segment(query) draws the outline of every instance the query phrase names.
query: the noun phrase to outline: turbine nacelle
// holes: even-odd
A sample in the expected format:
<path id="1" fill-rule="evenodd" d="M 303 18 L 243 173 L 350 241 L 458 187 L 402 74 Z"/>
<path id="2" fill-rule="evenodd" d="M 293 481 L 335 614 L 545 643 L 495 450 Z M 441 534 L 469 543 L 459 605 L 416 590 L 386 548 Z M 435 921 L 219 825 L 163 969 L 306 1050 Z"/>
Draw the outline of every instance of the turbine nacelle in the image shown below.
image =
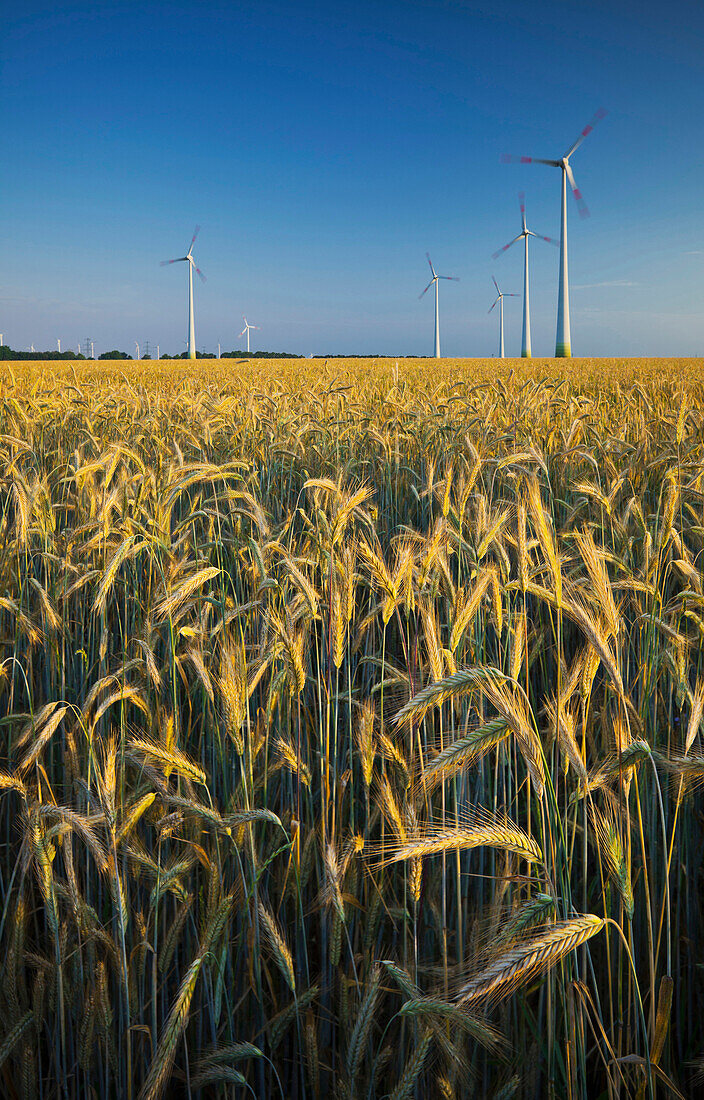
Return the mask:
<path id="1" fill-rule="evenodd" d="M 458 277 L 455 277 L 443 275 L 438 275 L 435 271 L 428 253 L 425 253 L 433 276 L 428 284 L 418 298 L 421 299 L 434 283 L 436 286 L 439 279 L 443 279 L 451 281 L 460 281 Z"/>
<path id="2" fill-rule="evenodd" d="M 519 202 L 521 215 L 522 231 L 508 243 L 492 255 L 492 259 L 496 259 L 500 256 L 517 242 L 531 236 L 538 238 L 559 247 L 559 242 L 553 238 L 535 233 L 527 228 L 525 199 L 525 195 L 522 191 L 519 195 Z"/>
<path id="3" fill-rule="evenodd" d="M 589 216 L 589 210 L 577 185 L 570 163 L 570 158 L 596 126 L 599 121 L 605 117 L 606 111 L 601 107 L 580 133 L 578 137 L 561 158 L 556 160 L 523 156 L 518 157 L 506 154 L 502 155 L 501 160 L 505 163 L 519 163 L 523 164 L 534 163 L 560 168 L 566 177 L 578 206 L 579 212 L 582 218 Z"/>
<path id="4" fill-rule="evenodd" d="M 518 294 L 500 291 L 498 284 L 494 276 L 492 274 L 492 279 L 498 295 L 487 313 L 491 313 L 497 304 L 500 303 L 503 298 L 509 296 L 518 297 Z"/>
<path id="5" fill-rule="evenodd" d="M 193 246 L 200 230 L 200 226 L 196 226 L 186 255 L 167 261 L 161 261 L 160 266 L 165 266 L 179 262 L 188 262 L 192 269 L 194 269 L 204 283 L 206 278 L 200 269 L 197 267 L 192 255 Z"/>

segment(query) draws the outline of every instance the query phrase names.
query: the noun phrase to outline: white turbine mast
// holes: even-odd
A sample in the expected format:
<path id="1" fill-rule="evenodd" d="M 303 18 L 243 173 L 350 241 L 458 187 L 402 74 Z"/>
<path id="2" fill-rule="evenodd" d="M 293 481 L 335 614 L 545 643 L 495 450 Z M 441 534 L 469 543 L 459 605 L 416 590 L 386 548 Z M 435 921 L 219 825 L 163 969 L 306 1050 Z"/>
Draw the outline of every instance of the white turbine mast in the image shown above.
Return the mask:
<path id="1" fill-rule="evenodd" d="M 521 357 L 532 357 L 530 322 L 529 280 L 528 238 L 532 236 L 558 246 L 559 242 L 552 238 L 535 233 L 527 228 L 525 208 L 525 195 L 521 192 L 519 196 L 519 200 L 522 222 L 522 232 L 502 248 L 493 254 L 492 259 L 496 259 L 509 249 L 513 244 L 522 239 L 524 240 L 524 279 L 523 302 L 522 347 Z"/>
<path id="2" fill-rule="evenodd" d="M 169 261 L 161 261 L 161 267 L 178 262 L 188 262 L 189 301 L 188 316 L 188 356 L 191 360 L 196 358 L 195 330 L 194 321 L 193 292 L 193 271 L 194 269 L 204 283 L 206 278 L 196 265 L 192 255 L 193 246 L 199 231 L 200 227 L 196 226 L 187 254 Z"/>
<path id="3" fill-rule="evenodd" d="M 247 353 L 250 354 L 250 335 L 249 337 L 250 330 L 260 330 L 261 326 L 252 325 L 248 323 L 246 317 L 243 317 L 244 325 L 243 331 L 239 333 L 239 337 L 246 334 L 247 340 Z"/>
<path id="4" fill-rule="evenodd" d="M 507 296 L 520 296 L 513 293 L 502 293 L 493 275 L 492 279 L 497 292 L 497 297 L 487 313 L 491 313 L 498 302 L 500 309 L 500 327 L 499 350 L 499 357 L 504 359 L 504 334 L 503 311 L 503 299 Z"/>
<path id="5" fill-rule="evenodd" d="M 504 155 L 502 159 L 504 163 L 535 163 L 560 168 L 562 173 L 561 192 L 561 217 L 560 264 L 556 343 L 555 357 L 571 357 L 571 351 L 567 243 L 567 213 L 566 192 L 568 180 L 578 206 L 581 217 L 588 217 L 589 211 L 574 178 L 569 159 L 606 113 L 604 109 L 600 108 L 569 149 L 559 160 Z"/>
<path id="6" fill-rule="evenodd" d="M 432 275 L 431 280 L 419 297 L 420 300 L 434 283 L 435 289 L 435 324 L 434 347 L 434 354 L 435 358 L 440 358 L 439 310 L 439 299 L 438 288 L 439 280 L 443 279 L 451 281 L 459 281 L 459 278 L 450 276 L 436 274 L 429 253 L 426 254 Z"/>

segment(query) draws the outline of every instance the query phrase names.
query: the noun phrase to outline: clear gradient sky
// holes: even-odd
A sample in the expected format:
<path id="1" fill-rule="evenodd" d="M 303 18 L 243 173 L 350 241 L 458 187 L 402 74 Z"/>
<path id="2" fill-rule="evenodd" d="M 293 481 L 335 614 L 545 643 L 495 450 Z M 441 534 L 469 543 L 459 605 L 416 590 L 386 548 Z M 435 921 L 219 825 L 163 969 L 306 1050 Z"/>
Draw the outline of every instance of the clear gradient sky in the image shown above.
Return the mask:
<path id="1" fill-rule="evenodd" d="M 92 336 L 96 353 L 116 347 L 135 354 L 135 340 L 174 354 L 186 347 L 187 265 L 161 268 L 158 261 L 184 254 L 196 223 L 202 226 L 194 254 L 208 281 L 195 287 L 197 348 L 237 348 L 243 313 L 262 330 L 251 335 L 254 348 L 304 353 L 432 354 L 433 295 L 417 300 L 428 279 L 427 250 L 439 272 L 459 276 L 460 283 L 441 283 L 442 353 L 453 357 L 497 354 L 498 324 L 491 274 L 505 291 L 522 292 L 521 246 L 494 262 L 490 255 L 520 231 L 518 192 L 525 189 L 530 227 L 558 238 L 560 173 L 547 167 L 502 165 L 502 152 L 559 158 L 600 105 L 609 113 L 574 156 L 573 170 L 592 214 L 583 222 L 570 199 L 569 236 L 573 354 L 578 355 L 704 355 L 704 7 L 699 0 L 559 0 L 486 0 L 327 0 L 185 3 L 21 0 L 4 8 L 0 46 L 1 198 L 0 331 L 16 350 L 68 348 Z M 532 241 L 533 354 L 554 352 L 558 249 Z M 520 354 L 521 299 L 506 301 L 506 352 Z"/>

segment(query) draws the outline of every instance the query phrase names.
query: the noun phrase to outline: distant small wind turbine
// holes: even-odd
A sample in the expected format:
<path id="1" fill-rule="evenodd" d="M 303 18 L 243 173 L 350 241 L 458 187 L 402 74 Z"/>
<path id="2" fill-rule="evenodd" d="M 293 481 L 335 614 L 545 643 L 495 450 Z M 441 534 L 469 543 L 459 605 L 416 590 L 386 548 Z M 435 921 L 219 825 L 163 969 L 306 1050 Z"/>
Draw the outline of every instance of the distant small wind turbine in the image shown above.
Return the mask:
<path id="1" fill-rule="evenodd" d="M 196 359 L 195 330 L 194 323 L 193 290 L 193 270 L 195 270 L 204 283 L 206 278 L 196 265 L 192 255 L 193 246 L 199 231 L 200 226 L 196 226 L 187 254 L 169 261 L 161 261 L 161 267 L 178 262 L 187 262 L 189 274 L 189 303 L 188 326 L 188 357 L 191 359 Z"/>
<path id="2" fill-rule="evenodd" d="M 61 342 L 60 338 L 57 338 L 57 347 L 58 353 L 61 353 Z"/>
<path id="3" fill-rule="evenodd" d="M 139 360 L 140 358 L 140 350 L 138 342 L 135 341 L 136 353 L 136 359 Z"/>
<path id="4" fill-rule="evenodd" d="M 558 246 L 559 242 L 551 238 L 537 234 L 527 229 L 525 209 L 525 195 L 521 191 L 519 198 L 522 222 L 522 232 L 502 248 L 493 254 L 492 259 L 496 259 L 506 251 L 519 240 L 524 239 L 524 281 L 523 304 L 522 347 L 521 353 L 522 357 L 531 357 L 530 307 L 529 300 L 529 271 L 528 248 L 528 238 L 532 236 Z"/>
<path id="5" fill-rule="evenodd" d="M 568 160 L 607 112 L 601 107 L 561 159 L 557 160 L 543 159 L 523 156 L 519 157 L 504 155 L 501 160 L 505 163 L 536 163 L 560 168 L 562 172 L 561 207 L 560 267 L 559 282 L 556 345 L 555 357 L 571 357 L 567 245 L 567 215 L 566 188 L 568 179 L 581 216 L 586 217 L 590 214 L 577 185 Z"/>
<path id="6" fill-rule="evenodd" d="M 250 354 L 250 338 L 249 336 L 250 330 L 260 330 L 260 326 L 253 325 L 248 323 L 245 316 L 243 317 L 244 325 L 245 326 L 239 336 L 246 334 L 247 338 L 247 353 Z"/>
<path id="7" fill-rule="evenodd" d="M 504 336 L 503 313 L 503 298 L 507 296 L 518 296 L 520 295 L 509 293 L 502 293 L 499 288 L 494 276 L 492 278 L 498 295 L 488 312 L 490 314 L 498 302 L 500 305 L 500 329 L 499 352 L 499 357 L 504 359 Z"/>
<path id="8" fill-rule="evenodd" d="M 432 262 L 428 253 L 426 254 L 432 274 L 431 280 L 419 297 L 420 300 L 434 283 L 435 287 L 435 326 L 434 349 L 434 354 L 436 358 L 440 358 L 439 314 L 439 303 L 438 286 L 440 278 L 452 281 L 460 281 L 457 277 L 436 274 Z"/>

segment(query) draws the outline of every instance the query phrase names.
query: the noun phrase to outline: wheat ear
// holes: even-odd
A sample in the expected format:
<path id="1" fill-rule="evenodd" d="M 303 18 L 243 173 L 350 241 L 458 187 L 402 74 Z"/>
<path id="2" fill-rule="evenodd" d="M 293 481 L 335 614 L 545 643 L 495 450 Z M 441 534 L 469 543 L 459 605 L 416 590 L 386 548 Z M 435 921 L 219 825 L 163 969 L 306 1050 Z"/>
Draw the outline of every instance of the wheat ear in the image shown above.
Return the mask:
<path id="1" fill-rule="evenodd" d="M 606 923 L 605 919 L 590 914 L 586 914 L 554 925 L 541 935 L 532 937 L 515 946 L 495 960 L 486 968 L 463 985 L 458 992 L 458 1001 L 463 1004 L 484 1001 L 497 1003 L 514 992 L 531 978 L 552 968 L 556 963 L 604 928 Z"/>

